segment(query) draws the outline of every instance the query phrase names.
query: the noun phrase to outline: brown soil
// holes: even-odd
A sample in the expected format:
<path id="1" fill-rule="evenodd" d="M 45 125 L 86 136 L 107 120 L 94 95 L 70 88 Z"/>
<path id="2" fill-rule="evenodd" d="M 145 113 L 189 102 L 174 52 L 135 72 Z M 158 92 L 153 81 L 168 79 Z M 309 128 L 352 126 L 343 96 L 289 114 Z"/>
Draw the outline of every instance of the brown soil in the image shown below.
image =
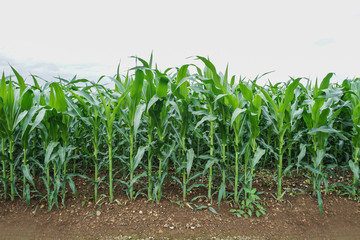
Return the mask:
<path id="1" fill-rule="evenodd" d="M 149 202 L 144 198 L 139 197 L 134 201 L 129 201 L 125 195 L 110 204 L 105 197 L 96 204 L 86 197 L 86 183 L 77 180 L 77 184 L 83 194 L 78 198 L 69 198 L 66 202 L 66 208 L 54 209 L 49 212 L 41 202 L 35 216 L 34 211 L 38 202 L 33 200 L 28 208 L 23 200 L 10 201 L 0 200 L 0 239 L 124 239 L 119 236 L 130 236 L 134 238 L 163 239 L 203 239 L 233 237 L 241 236 L 241 239 L 360 239 L 360 203 L 340 196 L 334 193 L 324 196 L 324 213 L 320 214 L 316 199 L 309 194 L 287 194 L 282 202 L 276 202 L 270 193 L 261 194 L 267 214 L 261 217 L 239 218 L 233 215 L 228 211 L 233 207 L 231 202 L 222 202 L 220 208 L 215 202 L 211 205 L 220 215 L 215 214 L 207 209 L 195 211 L 190 208 L 184 203 L 178 204 L 173 201 L 180 199 L 181 194 L 180 190 L 169 183 L 164 192 L 163 199 L 160 204 Z M 285 186 L 306 188 L 306 184 L 303 179 L 285 181 Z M 206 200 L 201 198 L 195 201 L 197 205 L 211 206 Z M 263 189 L 271 193 L 275 190 L 273 184 L 269 184 Z M 200 191 L 194 195 L 202 195 Z M 202 189 L 205 196 L 206 190 Z"/>

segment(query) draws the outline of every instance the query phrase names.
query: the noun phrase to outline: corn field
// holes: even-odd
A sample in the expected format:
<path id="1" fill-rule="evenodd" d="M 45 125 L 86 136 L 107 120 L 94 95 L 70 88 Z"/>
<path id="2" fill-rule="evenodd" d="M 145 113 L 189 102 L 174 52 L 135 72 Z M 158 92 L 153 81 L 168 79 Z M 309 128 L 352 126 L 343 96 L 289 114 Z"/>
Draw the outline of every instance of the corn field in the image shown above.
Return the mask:
<path id="1" fill-rule="evenodd" d="M 129 70 L 126 75 L 121 75 L 118 67 L 116 76 L 110 77 L 115 88 L 108 88 L 103 84 L 104 76 L 95 82 L 85 79 L 58 79 L 40 85 L 38 77 L 33 75 L 27 81 L 12 67 L 13 75 L 2 74 L 0 88 L 0 129 L 1 153 L 0 198 L 14 201 L 17 197 L 29 203 L 32 198 L 47 204 L 49 210 L 56 206 L 65 205 L 65 200 L 71 192 L 77 195 L 74 177 L 89 179 L 93 201 L 99 200 L 99 185 L 106 185 L 107 193 L 110 202 L 117 198 L 114 189 L 118 189 L 132 201 L 141 195 L 152 201 L 161 202 L 164 183 L 173 180 L 182 191 L 182 201 L 189 201 L 189 190 L 200 188 L 207 191 L 206 198 L 219 204 L 225 200 L 233 201 L 241 207 L 233 213 L 240 215 L 255 213 L 259 216 L 266 213 L 260 202 L 260 192 L 253 185 L 257 173 L 266 171 L 272 176 L 277 188 L 273 195 L 281 201 L 288 192 L 282 187 L 282 179 L 302 171 L 312 185 L 312 193 L 318 201 L 321 213 L 323 205 L 322 196 L 335 189 L 354 199 L 358 199 L 359 191 L 360 105 L 360 79 L 346 79 L 341 83 L 331 83 L 332 73 L 314 82 L 304 78 L 291 79 L 287 82 L 261 85 L 257 84 L 258 78 L 250 80 L 228 76 L 228 68 L 222 73 L 217 71 L 212 62 L 206 58 L 198 56 L 195 63 L 161 71 L 154 66 L 152 55 L 149 61 L 136 57 L 136 66 Z M 345 172 L 352 175 L 352 182 L 329 183 L 329 177 Z"/>

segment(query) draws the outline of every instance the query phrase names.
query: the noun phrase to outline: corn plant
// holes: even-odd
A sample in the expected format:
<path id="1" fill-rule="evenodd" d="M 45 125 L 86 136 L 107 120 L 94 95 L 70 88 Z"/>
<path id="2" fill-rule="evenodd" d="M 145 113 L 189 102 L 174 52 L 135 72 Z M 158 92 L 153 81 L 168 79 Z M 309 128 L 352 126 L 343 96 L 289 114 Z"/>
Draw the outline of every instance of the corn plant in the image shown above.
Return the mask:
<path id="1" fill-rule="evenodd" d="M 351 197 L 356 198 L 359 194 L 359 188 L 358 190 L 359 182 L 359 160 L 360 138 L 360 83 L 358 78 L 353 81 L 345 80 L 342 85 L 345 91 L 345 95 L 346 99 L 350 101 L 349 108 L 351 114 L 351 118 L 353 123 L 352 139 L 353 153 L 353 159 L 349 161 L 349 166 L 353 174 L 353 184 L 351 190 Z"/>
<path id="2" fill-rule="evenodd" d="M 320 212 L 322 212 L 323 206 L 322 207 L 321 184 L 324 183 L 327 189 L 327 183 L 326 174 L 324 171 L 323 160 L 325 156 L 329 134 L 335 134 L 342 136 L 340 132 L 332 127 L 333 121 L 340 113 L 342 109 L 341 105 L 339 106 L 340 97 L 343 93 L 338 91 L 332 92 L 329 88 L 331 77 L 334 75 L 330 72 L 321 82 L 319 87 L 316 81 L 313 91 L 307 91 L 308 99 L 304 102 L 306 110 L 304 108 L 303 118 L 309 131 L 308 132 L 312 140 L 312 146 L 311 151 L 312 155 L 313 167 L 307 166 L 307 167 L 312 173 L 313 193 L 317 195 L 318 199 Z M 333 106 L 338 103 L 337 110 Z"/>
<path id="3" fill-rule="evenodd" d="M 75 103 L 71 98 L 67 98 L 67 101 L 80 120 L 85 126 L 89 126 L 91 130 L 91 138 L 93 149 L 94 174 L 93 182 L 94 184 L 94 200 L 97 201 L 98 199 L 98 186 L 100 182 L 98 178 L 99 166 L 99 161 L 98 157 L 99 151 L 99 147 L 101 140 L 101 119 L 100 119 L 103 109 L 100 104 L 100 102 L 94 94 L 95 93 L 84 91 L 74 91 L 70 89 L 66 89 L 71 92 L 72 96 L 77 100 L 81 107 L 75 104 Z"/>
<path id="4" fill-rule="evenodd" d="M 260 87 L 260 89 L 264 96 L 267 102 L 272 109 L 270 112 L 271 116 L 267 116 L 269 120 L 273 125 L 273 129 L 275 130 L 275 134 L 278 135 L 278 153 L 277 157 L 278 162 L 277 185 L 278 185 L 277 198 L 278 200 L 282 199 L 282 192 L 283 160 L 283 156 L 285 148 L 283 148 L 285 143 L 284 140 L 284 136 L 286 132 L 290 126 L 290 123 L 285 123 L 285 115 L 288 110 L 288 106 L 294 98 L 294 92 L 298 85 L 300 79 L 295 79 L 286 89 L 285 94 L 274 99 L 270 95 L 264 88 Z"/>
<path id="5" fill-rule="evenodd" d="M 99 95 L 101 102 L 102 106 L 104 109 L 104 116 L 101 116 L 101 120 L 105 127 L 107 135 L 105 139 L 108 147 L 108 155 L 109 161 L 108 165 L 109 173 L 109 194 L 110 202 L 112 202 L 114 198 L 113 195 L 113 153 L 112 151 L 113 147 L 114 125 L 115 118 L 119 113 L 119 109 L 126 96 L 130 92 L 131 88 L 126 89 L 119 98 L 115 100 L 111 99 L 111 95 L 107 92 L 100 91 L 100 87 L 95 86 Z M 106 96 L 109 99 L 105 99 Z"/>
<path id="6" fill-rule="evenodd" d="M 158 176 L 152 192 L 153 194 L 152 200 L 160 201 L 162 194 L 162 186 L 164 181 L 167 174 L 166 169 L 168 165 L 167 159 L 168 161 L 169 154 L 163 154 L 164 147 L 165 143 L 165 138 L 167 134 L 168 118 L 168 106 L 167 101 L 168 89 L 170 80 L 166 76 L 166 75 L 158 71 L 157 70 L 155 75 L 157 79 L 156 94 L 152 96 L 149 102 L 147 107 L 147 111 L 152 122 L 156 128 L 156 133 L 159 139 L 160 147 L 158 151 L 158 159 L 159 163 L 158 168 Z"/>
<path id="7" fill-rule="evenodd" d="M 2 122 L 2 128 L 8 142 L 8 155 L 7 160 L 10 166 L 10 173 L 11 195 L 11 200 L 14 200 L 15 196 L 16 189 L 15 183 L 16 177 L 14 171 L 14 150 L 15 144 L 18 139 L 20 135 L 20 129 L 21 121 L 25 118 L 28 113 L 28 111 L 21 105 L 24 95 L 27 91 L 25 84 L 22 78 L 18 78 L 19 84 L 19 88 L 15 87 L 11 79 L 6 84 L 6 80 L 3 74 L 1 81 L 0 97 L 2 100 L 0 101 L 1 107 L 0 117 Z M 6 176 L 4 173 L 3 177 L 6 182 Z M 3 167 L 6 166 L 3 160 Z"/>
<path id="8" fill-rule="evenodd" d="M 246 148 L 244 168 L 244 176 L 245 184 L 244 188 L 245 194 L 245 199 L 248 199 L 249 193 L 253 193 L 252 184 L 253 179 L 255 175 L 255 168 L 261 158 L 266 151 L 257 146 L 256 140 L 259 135 L 260 131 L 259 122 L 261 111 L 262 100 L 260 96 L 256 94 L 254 95 L 252 91 L 243 83 L 239 84 L 241 92 L 249 105 L 246 111 L 247 115 L 249 119 L 248 125 L 249 131 L 249 140 Z"/>

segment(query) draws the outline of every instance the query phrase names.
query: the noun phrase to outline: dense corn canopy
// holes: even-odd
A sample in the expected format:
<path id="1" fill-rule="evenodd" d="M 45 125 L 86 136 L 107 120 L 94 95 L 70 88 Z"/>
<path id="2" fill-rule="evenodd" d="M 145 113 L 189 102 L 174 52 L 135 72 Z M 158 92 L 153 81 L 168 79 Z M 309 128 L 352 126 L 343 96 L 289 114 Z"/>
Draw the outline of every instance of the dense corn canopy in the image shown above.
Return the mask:
<path id="1" fill-rule="evenodd" d="M 67 186 L 76 196 L 76 187 L 72 178 L 79 176 L 90 180 L 93 190 L 93 199 L 97 201 L 99 184 L 107 184 L 109 201 L 114 200 L 114 187 L 118 188 L 132 200 L 141 194 L 154 201 L 161 201 L 163 184 L 167 181 L 175 181 L 182 190 L 184 201 L 190 201 L 186 193 L 196 188 L 204 188 L 208 190 L 207 198 L 211 201 L 215 199 L 219 204 L 224 199 L 232 200 L 242 206 L 237 214 L 243 215 L 245 210 L 257 209 L 256 215 L 265 213 L 259 202 L 259 194 L 252 185 L 257 172 L 265 170 L 272 174 L 278 187 L 275 195 L 280 200 L 286 193 L 281 185 L 284 174 L 290 176 L 295 171 L 304 170 L 313 186 L 313 193 L 317 198 L 322 212 L 322 194 L 340 187 L 344 193 L 354 198 L 358 198 L 360 130 L 360 79 L 345 80 L 340 84 L 331 82 L 332 72 L 313 84 L 307 79 L 291 79 L 287 82 L 259 86 L 256 79 L 249 81 L 228 76 L 228 68 L 222 75 L 207 58 L 197 57 L 198 65 L 189 64 L 163 72 L 153 67 L 152 56 L 149 62 L 136 57 L 140 65 L 133 68 L 124 77 L 118 73 L 112 78 L 115 88 L 111 89 L 102 85 L 103 76 L 96 82 L 76 78 L 69 80 L 59 78 L 55 81 L 39 85 L 35 76 L 31 76 L 31 85 L 12 68 L 14 75 L 8 76 L 2 75 L 0 87 L 0 98 L 1 184 L 0 193 L 2 198 L 22 198 L 29 202 L 32 197 L 47 202 L 49 210 L 65 200 Z M 328 175 L 348 169 L 353 175 L 353 182 L 334 186 L 328 184 Z"/>

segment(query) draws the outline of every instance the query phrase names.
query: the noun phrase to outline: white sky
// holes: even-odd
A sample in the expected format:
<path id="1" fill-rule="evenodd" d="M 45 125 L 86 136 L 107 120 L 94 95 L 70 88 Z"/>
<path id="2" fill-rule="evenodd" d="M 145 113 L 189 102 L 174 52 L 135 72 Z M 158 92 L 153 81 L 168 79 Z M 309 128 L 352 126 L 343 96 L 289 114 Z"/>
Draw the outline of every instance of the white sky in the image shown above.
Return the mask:
<path id="1" fill-rule="evenodd" d="M 166 0 L 100 1 L 63 0 L 59 1 L 19 1 L 13 0 L 0 2 L 0 71 L 10 74 L 9 63 L 27 77 L 30 73 L 49 79 L 58 75 L 68 78 L 76 75 L 94 80 L 101 75 L 114 75 L 120 58 L 122 73 L 134 65 L 134 60 L 127 57 L 134 55 L 147 59 L 153 49 L 155 61 L 161 69 L 178 66 L 195 61 L 186 57 L 197 55 L 210 57 L 219 71 L 223 71 L 229 62 L 230 73 L 252 78 L 259 74 L 275 70 L 276 72 L 267 76 L 272 82 L 287 81 L 289 76 L 300 77 L 323 78 L 327 72 L 335 72 L 339 78 L 360 76 L 360 1 L 356 0 L 331 1 L 311 0 L 294 1 L 290 0 L 240 1 L 183 0 L 179 1 Z"/>

